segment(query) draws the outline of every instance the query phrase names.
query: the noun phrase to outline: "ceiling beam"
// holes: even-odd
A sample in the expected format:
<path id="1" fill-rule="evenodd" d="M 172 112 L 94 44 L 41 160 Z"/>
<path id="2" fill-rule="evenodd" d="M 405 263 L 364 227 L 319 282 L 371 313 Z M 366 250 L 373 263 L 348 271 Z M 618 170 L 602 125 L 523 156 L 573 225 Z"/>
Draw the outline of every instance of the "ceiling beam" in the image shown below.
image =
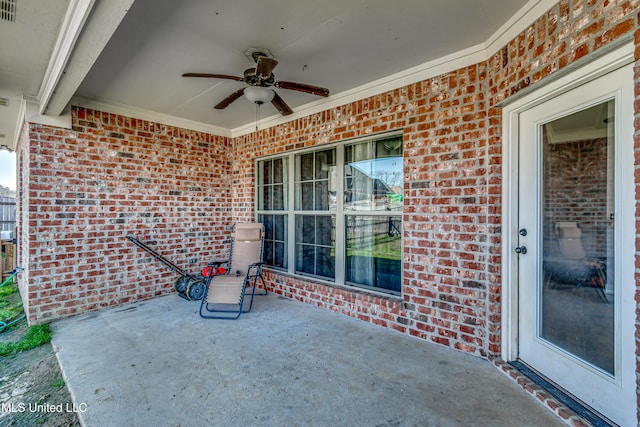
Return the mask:
<path id="1" fill-rule="evenodd" d="M 38 95 L 40 114 L 53 115 L 60 115 L 67 105 L 128 11 L 134 0 L 71 0 L 57 41 Z"/>

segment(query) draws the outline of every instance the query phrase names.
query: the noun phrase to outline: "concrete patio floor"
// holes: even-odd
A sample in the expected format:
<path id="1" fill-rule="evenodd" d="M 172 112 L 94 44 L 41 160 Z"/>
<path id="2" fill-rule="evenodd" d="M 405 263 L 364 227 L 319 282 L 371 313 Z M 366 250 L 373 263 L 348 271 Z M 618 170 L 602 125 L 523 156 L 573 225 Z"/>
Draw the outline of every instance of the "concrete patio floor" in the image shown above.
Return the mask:
<path id="1" fill-rule="evenodd" d="M 270 294 L 256 297 L 253 310 L 234 321 L 201 319 L 198 315 L 199 302 L 188 302 L 174 295 L 85 315 L 53 323 L 53 342 L 65 379 L 84 426 L 300 426 L 548 426 L 565 424 L 537 401 L 485 360 L 451 350 L 325 310 Z"/>

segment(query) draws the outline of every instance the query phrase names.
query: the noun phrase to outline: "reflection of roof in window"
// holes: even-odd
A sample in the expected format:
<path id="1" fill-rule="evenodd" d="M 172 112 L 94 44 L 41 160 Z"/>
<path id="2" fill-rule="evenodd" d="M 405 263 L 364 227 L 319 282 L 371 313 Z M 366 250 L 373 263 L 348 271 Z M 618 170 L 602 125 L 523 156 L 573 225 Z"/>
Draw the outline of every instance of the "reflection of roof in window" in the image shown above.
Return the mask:
<path id="1" fill-rule="evenodd" d="M 381 180 L 385 186 L 399 186 L 402 182 L 403 164 L 402 157 L 391 157 L 387 158 L 384 158 L 358 161 L 349 163 L 349 165 L 374 180 Z"/>

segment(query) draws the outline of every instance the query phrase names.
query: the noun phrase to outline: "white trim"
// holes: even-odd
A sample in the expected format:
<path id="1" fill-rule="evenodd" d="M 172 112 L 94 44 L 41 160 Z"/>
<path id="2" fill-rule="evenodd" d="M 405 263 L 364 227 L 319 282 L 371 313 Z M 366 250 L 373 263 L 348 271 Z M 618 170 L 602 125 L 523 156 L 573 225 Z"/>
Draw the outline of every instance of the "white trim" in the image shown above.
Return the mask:
<path id="1" fill-rule="evenodd" d="M 25 123 L 26 100 L 23 97 L 20 101 L 20 104 L 17 117 L 17 120 L 13 136 L 12 146 L 13 150 L 17 150 L 20 139 L 22 135 L 22 130 Z"/>
<path id="2" fill-rule="evenodd" d="M 503 156 L 502 160 L 503 172 L 502 204 L 503 208 L 502 225 L 502 281 L 501 285 L 503 294 L 502 305 L 502 326 L 501 355 L 502 359 L 508 361 L 516 359 L 518 355 L 518 316 L 517 259 L 512 249 L 517 245 L 518 237 L 517 221 L 518 217 L 518 123 L 520 113 L 605 74 L 633 62 L 634 58 L 634 43 L 629 43 L 589 63 L 525 96 L 503 106 Z"/>
<path id="3" fill-rule="evenodd" d="M 51 97 L 56 88 L 74 48 L 77 40 L 94 5 L 94 0 L 71 0 L 68 7 L 62 26 L 40 88 L 38 96 L 40 102 L 39 111 L 39 115 L 44 113 Z"/>
<path id="4" fill-rule="evenodd" d="M 529 26 L 545 14 L 558 3 L 558 0 L 531 0 L 526 4 L 491 36 L 485 42 L 487 59 L 496 52 L 507 45 L 510 41 L 514 39 Z"/>
<path id="5" fill-rule="evenodd" d="M 59 114 L 67 108 L 70 101 L 111 37 L 121 23 L 134 0 L 108 0 L 94 3 L 90 11 L 82 9 L 78 10 L 73 9 L 76 3 L 71 4 L 68 12 L 79 36 L 72 31 L 68 36 L 62 35 L 63 41 L 68 44 L 67 48 L 53 53 L 57 56 L 52 59 L 56 65 L 52 75 L 47 77 L 52 81 L 56 80 L 50 91 L 42 94 L 49 96 L 47 99 L 40 99 L 42 113 L 55 115 Z M 93 0 L 75 0 L 88 2 Z M 50 83 L 46 80 L 43 85 Z"/>
<path id="6" fill-rule="evenodd" d="M 502 221 L 502 258 L 501 267 L 502 287 L 502 315 L 501 358 L 506 361 L 515 360 L 518 355 L 518 287 L 510 285 L 517 282 L 518 277 L 517 258 L 510 249 L 517 245 L 518 226 L 518 192 L 519 182 L 518 167 L 519 151 L 517 142 L 519 130 L 519 112 L 508 112 L 506 107 L 503 111 L 502 178 L 502 204 L 503 208 Z"/>
<path id="7" fill-rule="evenodd" d="M 36 101 L 25 99 L 24 102 L 25 107 L 24 112 L 24 121 L 28 123 L 33 123 L 68 129 L 72 129 L 71 116 L 71 109 L 69 108 L 65 109 L 60 115 L 46 115 L 40 114 L 40 104 Z"/>
<path id="8" fill-rule="evenodd" d="M 77 96 L 71 99 L 71 104 L 77 106 L 125 116 L 159 123 L 189 130 L 199 131 L 223 137 L 232 137 L 231 133 L 228 129 L 182 118 L 122 104 L 108 103 L 92 99 Z"/>

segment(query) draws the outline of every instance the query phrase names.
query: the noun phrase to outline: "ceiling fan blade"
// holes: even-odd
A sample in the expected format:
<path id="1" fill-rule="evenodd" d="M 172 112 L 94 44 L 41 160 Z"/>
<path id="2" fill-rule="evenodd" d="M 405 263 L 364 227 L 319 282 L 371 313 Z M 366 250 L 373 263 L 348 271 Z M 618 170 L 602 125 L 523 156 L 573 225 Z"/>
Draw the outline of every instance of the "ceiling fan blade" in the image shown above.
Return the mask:
<path id="1" fill-rule="evenodd" d="M 186 77 L 198 77 L 211 78 L 226 79 L 238 81 L 244 81 L 244 79 L 245 78 L 236 76 L 221 74 L 199 73 L 185 73 L 181 76 Z"/>
<path id="2" fill-rule="evenodd" d="M 293 113 L 293 111 L 286 103 L 278 94 L 274 92 L 274 97 L 271 102 L 280 113 L 284 116 L 289 115 Z"/>
<path id="3" fill-rule="evenodd" d="M 272 58 L 264 56 L 260 56 L 257 61 L 256 70 L 255 72 L 258 77 L 269 77 L 277 65 L 278 61 Z"/>
<path id="4" fill-rule="evenodd" d="M 244 91 L 244 87 L 234 92 L 230 95 L 213 107 L 216 109 L 223 109 L 242 96 Z"/>
<path id="5" fill-rule="evenodd" d="M 321 87 L 300 83 L 291 82 L 285 81 L 279 81 L 275 82 L 274 86 L 279 88 L 293 90 L 316 95 L 318 96 L 327 97 L 329 96 L 329 89 Z"/>

